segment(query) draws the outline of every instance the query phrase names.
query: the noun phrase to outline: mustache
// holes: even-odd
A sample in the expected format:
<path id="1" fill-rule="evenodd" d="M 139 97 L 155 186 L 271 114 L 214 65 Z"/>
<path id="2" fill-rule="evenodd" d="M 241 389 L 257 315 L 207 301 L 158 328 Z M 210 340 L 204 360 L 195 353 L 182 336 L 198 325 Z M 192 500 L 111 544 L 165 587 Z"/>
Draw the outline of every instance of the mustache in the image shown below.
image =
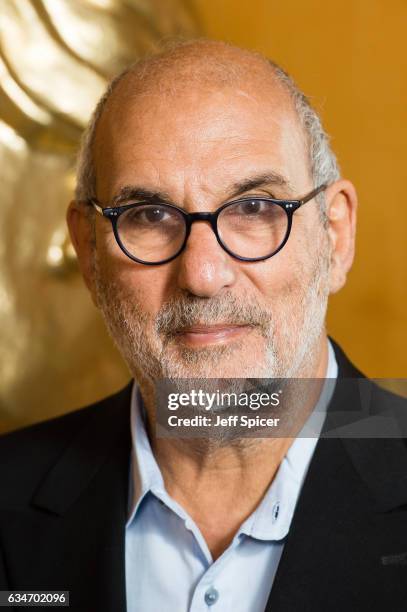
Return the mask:
<path id="1" fill-rule="evenodd" d="M 272 318 L 269 312 L 259 304 L 257 300 L 248 296 L 235 296 L 231 292 L 227 292 L 222 295 L 211 298 L 204 298 L 185 293 L 173 297 L 164 304 L 159 311 L 155 323 L 155 329 L 158 334 L 170 338 L 175 336 L 181 329 L 198 325 L 213 325 L 227 323 L 234 325 L 245 325 L 258 328 L 263 335 L 267 334 L 270 328 Z"/>

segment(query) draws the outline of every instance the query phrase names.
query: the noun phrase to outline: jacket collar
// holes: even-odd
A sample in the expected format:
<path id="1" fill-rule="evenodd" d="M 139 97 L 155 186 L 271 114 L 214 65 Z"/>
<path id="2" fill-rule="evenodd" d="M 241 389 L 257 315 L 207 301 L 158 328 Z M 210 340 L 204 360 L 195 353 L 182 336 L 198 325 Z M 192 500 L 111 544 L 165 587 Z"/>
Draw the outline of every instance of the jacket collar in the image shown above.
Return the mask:
<path id="1" fill-rule="evenodd" d="M 117 452 L 118 449 L 128 449 L 129 457 L 131 443 L 130 438 L 130 400 L 133 381 L 131 381 L 118 393 L 108 397 L 88 409 L 90 413 L 84 425 L 47 474 L 45 478 L 36 491 L 32 499 L 32 504 L 38 508 L 42 508 L 57 514 L 63 515 L 88 487 L 111 453 Z M 128 469 L 123 464 L 119 469 Z M 122 444 L 116 445 L 120 439 Z"/>
<path id="2" fill-rule="evenodd" d="M 391 587 L 387 590 L 383 588 L 384 581 L 391 580 L 383 565 L 393 547 L 395 553 L 400 553 L 400 536 L 403 532 L 405 519 L 402 512 L 388 512 L 407 503 L 407 450 L 403 439 L 355 439 L 338 438 L 320 438 L 306 476 L 266 608 L 266 612 L 284 612 L 288 610 L 307 609 L 341 611 L 353 605 L 353 609 L 381 609 L 387 605 Z M 333 342 L 338 366 L 338 383 L 329 410 L 333 412 L 352 410 L 360 404 L 360 394 L 356 384 L 343 385 L 343 378 L 357 383 L 364 376 L 347 358 L 337 344 Z M 387 402 L 388 395 L 380 393 L 381 401 Z M 399 573 L 391 579 L 397 584 Z M 386 602 L 381 601 L 385 593 Z"/>
<path id="3" fill-rule="evenodd" d="M 359 438 L 344 436 L 339 438 L 357 473 L 371 494 L 377 511 L 387 511 L 407 503 L 407 448 L 404 438 Z M 387 407 L 391 408 L 394 396 L 389 393 L 381 391 L 374 383 L 370 381 L 355 367 L 336 343 L 332 341 L 338 365 L 338 374 L 339 384 L 332 399 L 329 409 L 328 420 L 330 414 L 342 416 L 346 421 L 346 412 L 351 415 L 350 421 L 354 423 L 354 411 L 364 414 L 364 402 L 369 401 L 368 415 L 383 414 Z M 400 405 L 407 409 L 406 401 L 400 400 Z"/>

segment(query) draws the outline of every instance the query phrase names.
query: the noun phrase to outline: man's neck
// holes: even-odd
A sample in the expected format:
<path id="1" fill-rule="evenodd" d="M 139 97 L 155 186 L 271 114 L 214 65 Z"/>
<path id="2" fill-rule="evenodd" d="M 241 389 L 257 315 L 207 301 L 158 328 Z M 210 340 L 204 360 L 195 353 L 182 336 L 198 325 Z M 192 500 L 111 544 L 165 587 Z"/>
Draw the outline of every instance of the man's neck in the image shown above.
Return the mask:
<path id="1" fill-rule="evenodd" d="M 196 456 L 188 446 L 183 447 L 172 440 L 163 440 L 153 446 L 154 455 L 161 470 L 167 492 L 176 501 L 188 512 L 200 529 L 214 558 L 220 555 L 229 544 L 240 525 L 255 510 L 271 483 L 293 439 L 283 438 L 250 439 L 251 444 L 218 449 Z"/>

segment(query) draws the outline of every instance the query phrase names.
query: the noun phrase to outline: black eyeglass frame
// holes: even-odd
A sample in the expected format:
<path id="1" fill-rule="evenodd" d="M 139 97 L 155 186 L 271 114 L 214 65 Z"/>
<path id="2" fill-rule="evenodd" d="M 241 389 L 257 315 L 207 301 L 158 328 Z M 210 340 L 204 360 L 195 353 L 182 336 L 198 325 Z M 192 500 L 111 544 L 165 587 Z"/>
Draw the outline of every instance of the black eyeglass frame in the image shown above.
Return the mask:
<path id="1" fill-rule="evenodd" d="M 161 265 L 170 262 L 180 255 L 186 245 L 190 234 L 192 223 L 199 221 L 209 222 L 220 246 L 231 256 L 239 261 L 254 262 L 263 261 L 272 257 L 280 251 L 286 244 L 291 232 L 293 215 L 298 209 L 327 188 L 327 184 L 323 184 L 313 190 L 301 199 L 293 200 L 281 200 L 268 197 L 250 196 L 227 202 L 213 212 L 201 212 L 189 213 L 175 205 L 162 202 L 153 202 L 146 200 L 115 207 L 102 207 L 101 203 L 95 198 L 88 199 L 88 203 L 92 205 L 98 213 L 110 220 L 115 238 L 122 251 L 132 260 L 143 265 Z M 255 258 L 243 257 L 234 253 L 223 243 L 218 231 L 217 222 L 220 213 L 229 206 L 246 202 L 254 202 L 256 201 L 269 202 L 278 205 L 286 212 L 288 221 L 286 233 L 282 242 L 278 248 L 270 254 Z M 181 246 L 173 256 L 158 262 L 146 262 L 136 257 L 129 252 L 121 241 L 117 226 L 120 215 L 132 208 L 147 204 L 154 204 L 177 210 L 184 218 L 186 231 L 184 240 Z"/>

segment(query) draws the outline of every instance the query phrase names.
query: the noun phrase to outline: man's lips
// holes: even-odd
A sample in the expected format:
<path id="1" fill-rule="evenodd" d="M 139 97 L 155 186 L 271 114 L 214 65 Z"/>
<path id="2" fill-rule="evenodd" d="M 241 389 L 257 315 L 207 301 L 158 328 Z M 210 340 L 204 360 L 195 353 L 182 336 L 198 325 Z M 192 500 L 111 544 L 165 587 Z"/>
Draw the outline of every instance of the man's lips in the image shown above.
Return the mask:
<path id="1" fill-rule="evenodd" d="M 196 325 L 184 328 L 178 331 L 176 336 L 183 344 L 187 344 L 193 346 L 200 346 L 212 344 L 219 344 L 228 342 L 237 338 L 251 329 L 251 326 L 242 324 L 238 324 L 222 323 L 223 324 L 209 325 Z"/>

